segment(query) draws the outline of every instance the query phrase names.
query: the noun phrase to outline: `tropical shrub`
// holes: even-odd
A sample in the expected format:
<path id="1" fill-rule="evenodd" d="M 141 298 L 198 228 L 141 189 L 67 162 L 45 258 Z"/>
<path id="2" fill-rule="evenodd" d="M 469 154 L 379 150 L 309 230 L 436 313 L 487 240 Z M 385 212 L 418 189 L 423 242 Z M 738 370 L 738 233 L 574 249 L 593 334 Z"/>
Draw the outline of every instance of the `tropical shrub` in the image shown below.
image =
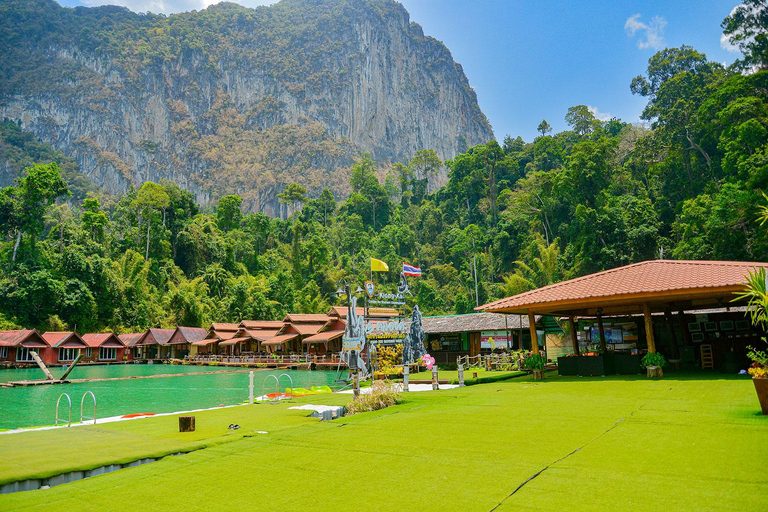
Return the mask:
<path id="1" fill-rule="evenodd" d="M 524 368 L 530 371 L 539 370 L 544 370 L 545 362 L 544 357 L 538 354 L 534 354 L 529 356 L 525 360 L 524 364 Z"/>
<path id="2" fill-rule="evenodd" d="M 752 347 L 748 347 L 750 350 L 747 355 L 753 362 L 751 366 L 748 370 L 748 372 L 753 378 L 768 379 L 768 354 L 764 351 L 757 350 Z"/>
<path id="3" fill-rule="evenodd" d="M 642 360 L 642 365 L 644 368 L 650 366 L 655 366 L 662 367 L 666 366 L 666 360 L 662 354 L 656 353 L 647 353 Z"/>
<path id="4" fill-rule="evenodd" d="M 396 405 L 401 402 L 401 398 L 398 386 L 390 381 L 383 380 L 381 381 L 375 380 L 372 384 L 370 393 L 361 394 L 347 406 L 347 416 L 353 415 L 358 413 L 374 411 Z"/>

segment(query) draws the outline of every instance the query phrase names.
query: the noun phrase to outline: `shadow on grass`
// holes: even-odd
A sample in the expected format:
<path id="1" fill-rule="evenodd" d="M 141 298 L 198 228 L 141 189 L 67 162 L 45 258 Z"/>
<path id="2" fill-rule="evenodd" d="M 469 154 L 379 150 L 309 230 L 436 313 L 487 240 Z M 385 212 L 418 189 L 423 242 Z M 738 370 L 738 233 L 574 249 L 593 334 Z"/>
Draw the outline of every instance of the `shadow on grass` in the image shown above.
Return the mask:
<path id="1" fill-rule="evenodd" d="M 513 380 L 514 382 L 537 383 L 545 384 L 555 382 L 587 382 L 591 383 L 599 381 L 619 381 L 626 382 L 641 381 L 645 382 L 654 381 L 714 381 L 719 380 L 736 381 L 740 380 L 745 381 L 750 381 L 752 376 L 746 375 L 730 374 L 708 371 L 664 370 L 664 377 L 660 378 L 648 378 L 645 374 L 631 375 L 580 376 L 559 376 L 556 370 L 546 371 L 544 380 L 534 380 L 530 374 Z"/>

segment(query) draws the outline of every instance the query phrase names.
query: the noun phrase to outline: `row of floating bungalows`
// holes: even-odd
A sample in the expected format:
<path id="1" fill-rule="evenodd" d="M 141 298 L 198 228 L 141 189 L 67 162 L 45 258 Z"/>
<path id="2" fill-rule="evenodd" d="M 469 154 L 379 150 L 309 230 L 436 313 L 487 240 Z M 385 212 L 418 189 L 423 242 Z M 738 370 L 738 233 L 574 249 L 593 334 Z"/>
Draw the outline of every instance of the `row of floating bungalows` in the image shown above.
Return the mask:
<path id="1" fill-rule="evenodd" d="M 172 359 L 193 358 L 199 355 L 213 355 L 238 356 L 276 354 L 305 354 L 321 356 L 341 352 L 341 340 L 346 327 L 347 307 L 334 307 L 326 314 L 289 314 L 281 321 L 259 320 L 244 320 L 238 324 L 232 323 L 212 323 L 208 329 L 188 327 L 178 327 L 174 329 L 149 329 L 136 344 L 136 357 L 140 359 Z M 387 319 L 398 315 L 396 310 L 382 308 L 368 311 L 368 317 Z M 364 308 L 358 308 L 357 315 L 364 316 Z"/>
<path id="2" fill-rule="evenodd" d="M 261 353 L 326 355 L 339 352 L 346 323 L 347 307 L 334 307 L 326 314 L 289 314 L 281 321 L 245 320 L 239 323 L 213 323 L 208 329 L 180 326 L 175 329 L 151 328 L 142 333 L 93 333 L 80 336 L 75 332 L 39 332 L 33 329 L 0 331 L 0 365 L 18 364 L 22 365 L 35 364 L 31 352 L 35 350 L 46 365 L 71 363 L 82 353 L 82 362 L 128 362 L 139 359 L 153 360 L 192 357 L 196 355 L 244 355 Z M 369 316 L 385 319 L 398 315 L 394 309 L 369 310 Z M 363 308 L 359 308 L 358 315 L 364 315 Z"/>

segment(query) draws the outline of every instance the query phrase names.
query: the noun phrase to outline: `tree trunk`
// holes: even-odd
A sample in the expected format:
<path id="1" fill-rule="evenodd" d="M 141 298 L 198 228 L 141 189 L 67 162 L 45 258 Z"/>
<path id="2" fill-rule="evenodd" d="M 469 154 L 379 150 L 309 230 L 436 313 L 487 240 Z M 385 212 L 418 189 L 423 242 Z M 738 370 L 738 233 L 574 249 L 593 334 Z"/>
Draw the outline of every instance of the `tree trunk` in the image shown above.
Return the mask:
<path id="1" fill-rule="evenodd" d="M 22 234 L 20 229 L 17 229 L 17 234 L 16 241 L 14 245 L 13 253 L 12 258 L 12 262 L 15 263 L 18 248 L 20 244 Z"/>
<path id="2" fill-rule="evenodd" d="M 151 224 L 149 221 L 147 224 L 147 238 L 146 249 L 145 260 L 149 261 L 148 260 L 148 256 L 150 241 L 150 228 Z"/>

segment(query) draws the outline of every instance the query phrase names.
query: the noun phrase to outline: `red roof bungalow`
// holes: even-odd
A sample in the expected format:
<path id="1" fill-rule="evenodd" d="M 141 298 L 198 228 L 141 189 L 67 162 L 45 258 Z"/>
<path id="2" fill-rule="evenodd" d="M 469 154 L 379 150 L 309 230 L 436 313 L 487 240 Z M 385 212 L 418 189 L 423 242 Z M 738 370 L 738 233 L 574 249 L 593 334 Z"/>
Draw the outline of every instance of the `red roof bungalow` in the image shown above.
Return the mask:
<path id="1" fill-rule="evenodd" d="M 160 359 L 168 355 L 168 349 L 163 350 L 175 330 L 171 329 L 150 328 L 143 334 L 135 345 L 140 348 L 143 359 Z"/>
<path id="2" fill-rule="evenodd" d="M 112 333 L 91 333 L 82 336 L 83 341 L 88 345 L 84 359 L 89 361 L 110 362 L 127 360 L 127 356 L 126 352 L 130 350 L 124 344 L 119 337 Z"/>
<path id="3" fill-rule="evenodd" d="M 169 339 L 167 344 L 170 348 L 170 358 L 181 358 L 189 354 L 192 343 L 203 340 L 207 337 L 208 331 L 203 328 L 178 326 Z"/>
<path id="4" fill-rule="evenodd" d="M 48 348 L 48 345 L 36 330 L 18 330 L 0 331 L 0 361 L 14 363 L 14 362 L 35 363 L 29 351 L 34 350 L 39 353 Z"/>
<path id="5" fill-rule="evenodd" d="M 223 341 L 230 340 L 237 337 L 237 334 L 240 329 L 239 324 L 229 323 L 212 323 L 208 330 L 207 335 L 204 339 L 197 341 L 191 343 L 191 355 L 202 354 L 216 354 L 218 351 L 218 344 Z"/>
<path id="6" fill-rule="evenodd" d="M 139 350 L 136 347 L 137 343 L 144 333 L 125 333 L 118 335 L 118 337 L 125 347 L 125 353 L 128 361 L 132 361 L 136 352 Z"/>
<path id="7" fill-rule="evenodd" d="M 49 347 L 45 349 L 41 358 L 46 365 L 71 362 L 75 360 L 82 350 L 87 349 L 88 346 L 78 334 L 74 332 L 67 332 L 51 331 L 43 334 L 42 337 Z"/>
<path id="8" fill-rule="evenodd" d="M 273 337 L 262 342 L 262 345 L 267 347 L 268 351 L 296 352 L 303 353 L 301 341 L 305 338 L 317 334 L 331 319 L 328 315 L 320 314 L 288 314 L 284 319 L 285 326 Z"/>

